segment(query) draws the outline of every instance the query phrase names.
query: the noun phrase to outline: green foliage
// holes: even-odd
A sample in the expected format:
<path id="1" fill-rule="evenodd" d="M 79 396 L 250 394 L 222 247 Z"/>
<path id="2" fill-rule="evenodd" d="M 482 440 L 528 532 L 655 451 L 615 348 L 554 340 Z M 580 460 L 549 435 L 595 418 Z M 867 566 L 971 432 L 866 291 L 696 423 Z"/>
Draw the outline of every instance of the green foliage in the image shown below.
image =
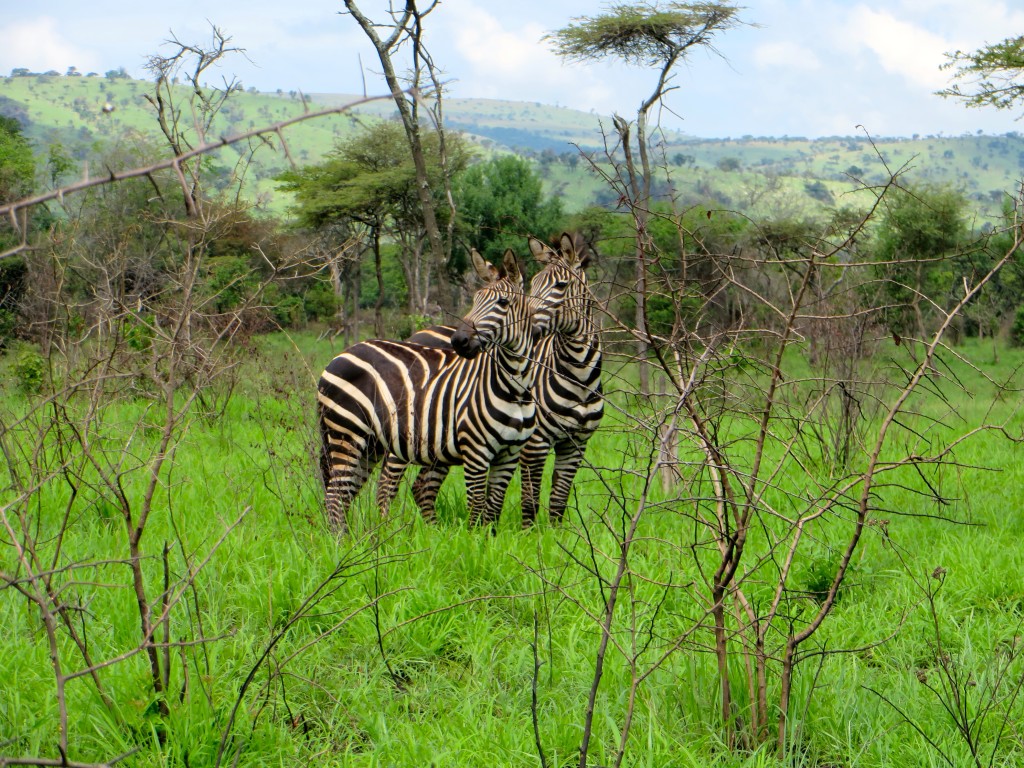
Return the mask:
<path id="1" fill-rule="evenodd" d="M 947 88 L 938 92 L 941 96 L 959 100 L 969 107 L 979 107 L 990 106 L 999 109 L 1009 109 L 1024 101 L 1024 35 L 1004 39 L 997 43 L 986 45 L 975 51 L 966 52 L 959 50 L 948 54 L 943 69 L 952 69 L 954 82 Z"/>
<path id="2" fill-rule="evenodd" d="M 806 183 L 804 188 L 807 194 L 812 198 L 827 205 L 834 205 L 835 199 L 828 187 L 820 179 L 815 181 Z"/>
<path id="3" fill-rule="evenodd" d="M 20 344 L 13 350 L 14 360 L 12 371 L 19 391 L 27 395 L 39 394 L 42 390 L 46 379 L 47 366 L 46 361 L 35 346 L 27 344 Z"/>
<path id="4" fill-rule="evenodd" d="M 556 198 L 545 198 L 541 181 L 528 161 L 513 155 L 507 155 L 472 165 L 457 178 L 454 190 L 457 208 L 461 217 L 460 228 L 467 242 L 492 262 L 497 260 L 506 248 L 511 248 L 518 254 L 522 255 L 526 246 L 526 237 L 531 235 L 544 239 L 556 233 L 560 226 L 563 214 L 560 201 Z"/>
<path id="5" fill-rule="evenodd" d="M 23 134 L 21 124 L 15 119 L 0 115 L 0 202 L 9 202 L 28 195 L 33 187 L 35 172 L 35 161 L 30 144 Z"/>
<path id="6" fill-rule="evenodd" d="M 730 156 L 720 158 L 715 165 L 720 171 L 729 172 L 740 171 L 741 165 L 739 158 Z"/>
<path id="7" fill-rule="evenodd" d="M 155 319 L 149 314 L 144 315 L 131 315 L 126 320 L 124 334 L 129 347 L 137 351 L 145 351 L 151 347 L 154 335 L 153 323 Z"/>
<path id="8" fill-rule="evenodd" d="M 334 317 L 340 308 L 340 302 L 333 292 L 329 284 L 315 279 L 303 289 L 300 285 L 296 293 L 284 293 L 281 286 L 277 284 L 270 284 L 264 290 L 261 298 L 263 305 L 267 307 L 279 327 L 293 330 L 301 328 L 310 320 L 319 321 L 327 321 Z"/>
<path id="9" fill-rule="evenodd" d="M 300 327 L 306 322 L 307 314 L 302 296 L 290 295 L 284 297 L 272 305 L 271 311 L 277 324 L 282 328 L 295 329 Z"/>
<path id="10" fill-rule="evenodd" d="M 427 316 L 412 314 L 405 314 L 400 319 L 396 328 L 396 336 L 401 339 L 407 339 L 419 331 L 433 325 L 435 321 L 431 318 Z"/>
<path id="11" fill-rule="evenodd" d="M 228 312 L 242 308 L 253 296 L 260 282 L 254 271 L 245 257 L 231 256 L 210 259 L 209 276 L 207 282 L 207 289 L 213 298 L 214 306 L 218 312 Z"/>
<path id="12" fill-rule="evenodd" d="M 46 167 L 51 186 L 56 187 L 60 186 L 66 178 L 70 176 L 76 169 L 76 163 L 61 142 L 57 141 L 48 146 Z"/>
<path id="13" fill-rule="evenodd" d="M 1016 346 L 1024 346 L 1024 305 L 1018 307 L 1015 313 L 1014 320 L 1011 330 L 1011 339 Z"/>
<path id="14" fill-rule="evenodd" d="M 571 61 L 584 62 L 614 56 L 634 65 L 661 66 L 693 45 L 709 45 L 716 34 L 738 25 L 738 7 L 722 3 L 693 3 L 668 2 L 661 4 L 653 3 L 619 4 L 611 6 L 607 13 L 591 17 L 578 18 L 571 24 L 547 36 L 557 54 Z"/>
<path id="15" fill-rule="evenodd" d="M 303 304 L 306 315 L 311 319 L 319 321 L 329 320 L 340 310 L 340 302 L 328 283 L 317 281 L 303 294 Z"/>
<path id="16" fill-rule="evenodd" d="M 407 224 L 420 218 L 416 188 L 416 171 L 403 127 L 399 122 L 390 121 L 373 125 L 356 136 L 339 142 L 324 162 L 297 170 L 289 170 L 279 176 L 280 189 L 294 194 L 296 203 L 292 210 L 301 225 L 313 228 L 348 220 L 371 226 L 385 227 L 391 221 Z M 427 133 L 423 138 L 423 146 L 432 188 L 440 201 L 442 193 L 440 151 L 436 133 Z M 447 146 L 449 168 L 456 172 L 465 161 L 464 151 L 457 140 L 451 139 Z"/>
<path id="17" fill-rule="evenodd" d="M 885 314 L 890 327 L 903 333 L 924 334 L 929 301 L 937 302 L 941 306 L 948 302 L 955 288 L 957 273 L 953 257 L 966 246 L 969 236 L 966 217 L 967 201 L 961 192 L 945 186 L 922 185 L 911 188 L 895 188 L 886 199 L 886 205 L 876 231 L 875 258 L 880 262 L 877 270 L 889 302 L 896 305 Z"/>
<path id="18" fill-rule="evenodd" d="M 4 350 L 14 338 L 18 322 L 17 315 L 12 311 L 4 307 L 0 306 L 0 351 Z"/>

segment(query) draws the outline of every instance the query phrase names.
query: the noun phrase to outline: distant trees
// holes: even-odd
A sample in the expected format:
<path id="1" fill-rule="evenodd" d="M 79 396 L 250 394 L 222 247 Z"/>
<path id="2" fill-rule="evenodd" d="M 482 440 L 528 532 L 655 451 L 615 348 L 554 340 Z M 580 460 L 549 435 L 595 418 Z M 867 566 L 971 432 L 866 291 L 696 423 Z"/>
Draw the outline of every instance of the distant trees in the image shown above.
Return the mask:
<path id="1" fill-rule="evenodd" d="M 340 142 L 326 161 L 280 175 L 281 188 L 296 195 L 295 214 L 300 225 L 318 233 L 331 232 L 334 240 L 348 243 L 349 262 L 346 269 L 357 268 L 362 253 L 371 255 L 376 289 L 375 320 L 377 335 L 384 334 L 382 310 L 386 300 L 398 298 L 386 279 L 387 245 L 394 244 L 393 252 L 402 269 L 408 312 L 418 315 L 430 314 L 427 308 L 443 303 L 439 284 L 460 280 L 463 248 L 454 249 L 451 261 L 440 274 L 428 254 L 426 228 L 417 190 L 418 178 L 400 122 L 378 123 L 353 138 Z M 447 135 L 446 167 L 442 169 L 438 136 L 427 133 L 421 143 L 440 225 L 488 257 L 500 255 L 506 247 L 521 251 L 528 234 L 546 237 L 562 227 L 563 212 L 560 200 L 545 196 L 540 178 L 526 159 L 509 155 L 467 166 L 469 156 L 464 142 L 455 134 Z M 445 189 L 439 178 L 446 172 L 452 173 L 452 199 L 459 214 L 453 222 L 448 220 L 449 207 L 441 202 Z M 360 295 L 346 295 L 354 311 Z M 337 286 L 342 292 L 347 287 L 339 279 Z"/>
<path id="2" fill-rule="evenodd" d="M 878 273 L 891 306 L 885 312 L 885 318 L 891 330 L 902 336 L 914 335 L 920 339 L 930 332 L 936 299 L 943 297 L 953 299 L 952 292 L 956 290 L 957 262 L 953 257 L 961 253 L 968 243 L 970 233 L 967 223 L 967 200 L 962 193 L 949 187 L 921 185 L 913 188 L 896 188 L 887 197 L 876 232 L 875 251 Z"/>

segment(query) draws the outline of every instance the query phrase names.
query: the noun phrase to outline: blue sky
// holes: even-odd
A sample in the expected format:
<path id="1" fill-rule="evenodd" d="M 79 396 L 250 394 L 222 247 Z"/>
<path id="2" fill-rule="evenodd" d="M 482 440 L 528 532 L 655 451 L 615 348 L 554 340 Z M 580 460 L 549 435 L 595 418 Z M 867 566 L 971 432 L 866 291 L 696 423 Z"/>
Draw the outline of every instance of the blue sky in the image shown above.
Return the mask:
<path id="1" fill-rule="evenodd" d="M 756 0 L 743 7 L 741 18 L 752 25 L 725 33 L 718 41 L 719 56 L 699 51 L 677 69 L 661 122 L 695 137 L 851 135 L 860 132 L 859 124 L 875 136 L 1024 132 L 1018 113 L 965 107 L 933 95 L 948 82 L 948 73 L 939 70 L 945 52 L 976 47 L 1024 32 L 1024 2 L 993 0 Z M 177 0 L 173 3 L 53 0 L 6 6 L 0 25 L 0 74 L 17 67 L 104 72 L 121 66 L 141 78 L 146 55 L 158 51 L 172 32 L 185 42 L 208 42 L 210 23 L 220 26 L 248 55 L 229 62 L 221 71 L 261 90 L 358 93 L 362 90 L 360 59 L 370 95 L 385 92 L 375 55 L 353 20 L 341 14 L 341 0 L 305 0 L 288 4 L 275 0 Z M 450 96 L 499 98 L 557 104 L 600 114 L 632 115 L 654 84 L 653 72 L 623 65 L 568 65 L 560 61 L 540 38 L 578 16 L 598 14 L 607 4 L 580 0 L 444 0 L 426 20 L 427 43 L 450 84 Z M 362 0 L 363 13 L 383 21 L 386 1 Z"/>

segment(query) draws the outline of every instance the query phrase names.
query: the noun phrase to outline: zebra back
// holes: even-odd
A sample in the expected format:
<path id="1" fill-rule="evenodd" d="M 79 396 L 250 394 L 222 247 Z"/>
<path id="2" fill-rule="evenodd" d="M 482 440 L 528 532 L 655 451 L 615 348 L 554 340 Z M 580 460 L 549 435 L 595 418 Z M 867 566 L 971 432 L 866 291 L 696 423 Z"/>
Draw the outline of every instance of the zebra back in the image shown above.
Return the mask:
<path id="1" fill-rule="evenodd" d="M 534 521 L 539 504 L 540 476 L 550 447 L 556 449 L 556 463 L 550 508 L 555 519 L 563 514 L 575 472 L 582 460 L 587 442 L 600 423 L 603 413 L 603 398 L 601 382 L 602 356 L 599 333 L 594 317 L 594 300 L 584 271 L 590 258 L 568 233 L 561 235 L 558 251 L 531 237 L 530 250 L 543 268 L 531 281 L 531 294 L 537 302 L 536 327 L 546 332 L 533 346 L 532 355 L 537 369 L 534 397 L 537 404 L 537 428 L 523 449 L 522 462 L 524 472 L 523 509 L 524 526 Z M 432 517 L 433 500 L 444 476 L 444 471 L 423 472 L 414 487 L 414 495 L 425 516 Z M 389 457 L 381 477 L 377 498 L 383 510 L 387 510 L 404 468 L 404 463 L 396 457 Z M 422 330 L 410 337 L 408 341 L 432 348 L 447 349 L 454 327 L 438 325 Z"/>
<path id="2" fill-rule="evenodd" d="M 512 251 L 506 252 L 502 271 L 492 266 L 473 251 L 473 264 L 485 285 L 475 293 L 473 307 L 455 329 L 449 349 L 429 348 L 414 343 L 377 340 L 358 343 L 333 359 L 322 374 L 318 389 L 328 518 L 334 528 L 345 530 L 344 514 L 375 463 L 389 451 L 409 463 L 440 465 L 465 464 L 471 511 L 475 520 L 486 513 L 487 473 L 496 462 L 515 466 L 519 450 L 535 427 L 535 406 L 532 399 L 534 368 L 529 354 L 533 336 L 535 301 L 524 293 L 522 276 Z"/>

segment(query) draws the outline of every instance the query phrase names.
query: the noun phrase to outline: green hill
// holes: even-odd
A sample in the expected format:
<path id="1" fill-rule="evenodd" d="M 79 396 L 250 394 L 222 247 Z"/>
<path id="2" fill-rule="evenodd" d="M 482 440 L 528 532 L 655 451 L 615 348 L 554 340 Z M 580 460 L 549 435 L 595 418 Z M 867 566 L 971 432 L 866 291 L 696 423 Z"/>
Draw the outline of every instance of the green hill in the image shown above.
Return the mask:
<path id="1" fill-rule="evenodd" d="M 797 137 L 753 137 L 701 139 L 667 131 L 656 154 L 662 169 L 658 193 L 685 202 L 711 200 L 755 216 L 761 212 L 803 214 L 830 205 L 855 204 L 854 190 L 886 181 L 890 172 L 904 167 L 906 181 L 952 184 L 969 195 L 982 219 L 998 215 L 1004 196 L 1015 191 L 1024 165 L 1024 137 L 1018 134 L 915 137 L 911 139 L 855 136 L 808 139 Z M 452 99 L 444 103 L 447 127 L 464 133 L 485 154 L 511 151 L 533 159 L 550 191 L 563 197 L 567 210 L 577 210 L 591 203 L 615 204 L 618 195 L 590 169 L 591 163 L 606 164 L 604 130 L 611 129 L 609 117 L 537 103 L 484 99 Z M 121 77 L 34 75 L 0 78 L 0 113 L 18 118 L 41 153 L 53 142 L 60 141 L 75 158 L 84 159 L 99 144 L 131 132 L 152 135 L 158 143 L 158 128 L 146 96 L 153 84 Z M 341 94 L 313 94 L 304 102 L 299 93 L 261 93 L 250 91 L 233 94 L 215 128 L 217 137 L 240 133 L 303 114 L 303 110 L 348 103 L 358 97 Z M 362 105 L 356 112 L 303 122 L 288 129 L 286 137 L 292 157 L 300 164 L 319 161 L 340 138 L 348 137 L 369 121 L 391 118 L 396 110 L 389 100 Z M 260 149 L 248 177 L 248 192 L 267 201 L 270 209 L 281 213 L 288 200 L 275 190 L 274 176 L 288 166 L 284 153 Z M 250 151 L 245 143 L 220 151 L 219 165 L 230 168 Z"/>

